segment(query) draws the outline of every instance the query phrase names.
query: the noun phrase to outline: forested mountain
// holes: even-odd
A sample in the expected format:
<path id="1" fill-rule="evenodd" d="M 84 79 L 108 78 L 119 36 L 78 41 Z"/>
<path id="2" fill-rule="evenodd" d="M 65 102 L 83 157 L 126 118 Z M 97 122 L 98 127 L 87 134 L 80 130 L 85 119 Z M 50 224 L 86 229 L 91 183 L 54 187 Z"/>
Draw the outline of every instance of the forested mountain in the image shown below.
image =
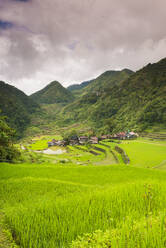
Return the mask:
<path id="1" fill-rule="evenodd" d="M 76 123 L 84 123 L 98 130 L 103 130 L 107 132 L 130 129 L 143 130 L 150 126 L 161 124 L 166 124 L 166 58 L 154 64 L 149 64 L 135 73 L 130 70 L 126 69 L 119 71 L 107 71 L 95 79 L 83 84 L 80 89 L 70 91 L 62 86 L 59 82 L 55 81 L 51 83 L 43 89 L 28 97 L 21 91 L 10 85 L 0 82 L 0 108 L 2 111 L 1 115 L 5 115 L 9 118 L 7 120 L 11 127 L 16 128 L 18 132 L 21 136 L 26 127 L 30 126 L 30 128 L 36 127 L 40 129 L 57 125 L 64 126 Z M 78 92 L 75 96 L 71 92 Z"/>
<path id="2" fill-rule="evenodd" d="M 88 81 L 87 81 L 80 83 L 82 84 L 73 84 L 67 87 L 67 89 L 71 91 L 71 92 L 76 91 L 78 91 L 84 88 L 90 84 L 90 83 L 94 81 L 92 80 Z"/>
<path id="3" fill-rule="evenodd" d="M 71 92 L 62 86 L 59 82 L 55 81 L 51 82 L 51 83 L 41 90 L 31 95 L 30 98 L 41 104 L 47 104 L 62 103 L 66 104 L 73 101 L 74 99 L 74 97 Z"/>
<path id="4" fill-rule="evenodd" d="M 67 89 L 71 91 L 77 95 L 85 92 L 89 92 L 93 90 L 93 91 L 97 91 L 102 88 L 104 91 L 104 88 L 108 86 L 109 83 L 112 87 L 113 84 L 118 84 L 122 81 L 127 78 L 134 73 L 134 72 L 128 69 L 125 69 L 121 71 L 107 71 L 105 72 L 95 79 L 93 79 L 89 81 L 82 82 L 81 84 L 76 84 L 70 85 Z"/>
<path id="5" fill-rule="evenodd" d="M 90 93 L 91 94 L 92 92 L 99 93 L 103 92 L 109 88 L 111 88 L 116 85 L 118 86 L 122 82 L 126 79 L 130 77 L 134 72 L 128 69 L 124 69 L 120 71 L 115 71 L 113 70 L 107 71 L 102 74 L 91 82 L 88 86 L 84 88 L 84 92 L 86 93 Z"/>
<path id="6" fill-rule="evenodd" d="M 40 109 L 38 104 L 37 104 L 33 101 L 25 94 L 20 90 L 12 86 L 1 81 L 0 82 L 0 108 L 1 112 L 0 115 L 5 116 L 7 117 L 7 121 L 11 127 L 16 129 L 19 136 L 21 136 L 22 132 L 23 132 L 30 122 L 30 115 Z"/>
<path id="7" fill-rule="evenodd" d="M 86 120 L 90 121 L 92 125 L 99 128 L 104 127 L 109 131 L 126 129 L 128 128 L 143 129 L 156 123 L 166 123 L 166 58 L 157 63 L 148 65 L 142 69 L 134 73 L 126 69 L 119 72 L 111 72 L 113 71 L 106 72 L 99 77 L 84 89 L 84 94 L 78 99 L 64 108 L 61 114 L 61 118 L 67 119 L 68 121 L 75 122 Z"/>

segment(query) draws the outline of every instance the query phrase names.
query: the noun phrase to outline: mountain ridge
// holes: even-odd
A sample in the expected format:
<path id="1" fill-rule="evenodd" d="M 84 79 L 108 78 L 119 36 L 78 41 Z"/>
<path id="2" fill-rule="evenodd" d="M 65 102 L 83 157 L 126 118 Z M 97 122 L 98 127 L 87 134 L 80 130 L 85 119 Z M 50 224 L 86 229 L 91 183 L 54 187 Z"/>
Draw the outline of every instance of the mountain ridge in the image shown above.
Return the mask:
<path id="1" fill-rule="evenodd" d="M 7 117 L 7 121 L 9 125 L 17 130 L 17 134 L 21 133 L 21 135 L 30 122 L 30 115 L 35 112 L 39 110 L 40 108 L 38 104 L 31 100 L 29 98 L 25 93 L 13 86 L 2 81 L 0 81 L 0 108 L 1 112 L 0 114 Z"/>
<path id="2" fill-rule="evenodd" d="M 73 101 L 74 97 L 70 91 L 65 88 L 57 81 L 50 82 L 47 86 L 40 90 L 36 92 L 31 95 L 30 94 L 30 98 L 37 102 L 37 103 L 41 104 L 45 104 L 62 103 L 68 103 L 72 101 Z"/>
<path id="3" fill-rule="evenodd" d="M 166 109 L 166 57 L 158 62 L 153 64 L 149 64 L 138 71 L 129 75 L 129 77 L 124 80 L 123 73 L 127 71 L 122 70 L 121 74 L 113 72 L 106 72 L 101 75 L 91 84 L 86 87 L 86 90 L 83 95 L 75 101 L 64 108 L 60 116 L 67 116 L 64 118 L 71 120 L 71 122 L 76 122 L 85 120 L 89 120 L 92 124 L 94 126 L 101 128 L 104 126 L 108 126 L 108 131 L 116 130 L 121 130 L 129 128 L 140 129 L 144 129 L 148 126 L 154 123 L 164 123 L 166 120 L 166 114 L 163 109 Z M 86 108 L 86 113 L 82 110 Z M 112 81 L 110 80 L 113 75 Z M 88 111 L 88 117 L 86 114 Z"/>
<path id="4" fill-rule="evenodd" d="M 45 128 L 52 125 L 63 126 L 69 126 L 70 124 L 87 122 L 92 127 L 98 130 L 110 132 L 128 129 L 142 130 L 155 124 L 166 123 L 166 57 L 157 63 L 149 64 L 136 72 L 126 69 L 119 71 L 110 70 L 103 73 L 95 79 L 89 81 L 80 89 L 72 92 L 64 87 L 57 81 L 53 81 L 41 90 L 36 92 L 30 96 L 27 95 L 15 87 L 0 81 L 0 108 L 2 111 L 1 115 L 6 115 L 8 118 L 8 123 L 19 132 L 22 134 L 27 127 L 41 127 Z"/>

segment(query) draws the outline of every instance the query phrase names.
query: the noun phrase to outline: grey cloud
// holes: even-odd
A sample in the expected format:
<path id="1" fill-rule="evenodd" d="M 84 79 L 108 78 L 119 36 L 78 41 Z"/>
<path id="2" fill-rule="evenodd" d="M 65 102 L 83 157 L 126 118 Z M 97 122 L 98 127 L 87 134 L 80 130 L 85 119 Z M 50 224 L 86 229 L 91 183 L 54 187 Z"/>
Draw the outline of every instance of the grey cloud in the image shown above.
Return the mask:
<path id="1" fill-rule="evenodd" d="M 4 28 L 0 26 L 0 76 L 2 80 L 7 80 L 28 93 L 30 93 L 41 88 L 54 79 L 58 80 L 66 86 L 72 83 L 76 83 L 93 78 L 105 70 L 112 69 L 128 68 L 136 70 L 143 66 L 147 63 L 156 61 L 166 56 L 166 34 L 165 29 L 166 17 L 165 12 L 166 4 L 165 0 L 148 0 L 144 1 L 122 0 L 54 0 L 37 0 L 33 1 L 9 0 L 4 1 L 0 0 L 0 12 L 1 20 L 12 24 L 12 28 Z"/>

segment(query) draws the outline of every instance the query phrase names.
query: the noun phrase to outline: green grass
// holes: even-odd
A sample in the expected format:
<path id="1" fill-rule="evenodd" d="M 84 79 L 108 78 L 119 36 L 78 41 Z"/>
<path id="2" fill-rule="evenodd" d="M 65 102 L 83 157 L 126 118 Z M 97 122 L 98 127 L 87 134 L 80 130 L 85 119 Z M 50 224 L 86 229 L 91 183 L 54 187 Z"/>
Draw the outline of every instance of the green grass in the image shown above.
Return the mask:
<path id="1" fill-rule="evenodd" d="M 157 170 L 153 170 L 121 165 L 109 166 L 65 166 L 46 164 L 42 165 L 28 164 L 17 165 L 7 164 L 0 164 L 0 201 L 1 211 L 5 215 L 4 220 L 12 234 L 17 244 L 24 248 L 40 248 L 69 247 L 73 240 L 77 239 L 79 235 L 84 235 L 84 233 L 92 233 L 99 229 L 101 230 L 103 238 L 107 229 L 108 234 L 113 232 L 117 233 L 112 240 L 113 247 L 117 247 L 114 243 L 119 242 L 119 247 L 125 247 L 121 244 L 126 241 L 131 248 L 135 242 L 142 242 L 147 243 L 146 235 L 150 235 L 154 238 L 149 242 L 149 246 L 134 246 L 135 247 L 152 247 L 152 241 L 156 244 L 161 238 L 161 243 L 165 241 L 164 223 L 162 227 L 162 219 L 165 215 L 166 191 L 166 173 Z M 150 234 L 152 230 L 150 227 L 152 218 L 154 221 L 153 232 L 160 230 L 164 232 L 159 236 Z M 103 246 L 79 246 L 75 242 L 72 247 L 105 247 Z M 142 240 L 138 240 L 137 228 L 143 237 Z M 108 239 L 111 240 L 112 234 L 110 234 Z M 146 221 L 147 227 L 143 226 Z"/>
<path id="2" fill-rule="evenodd" d="M 48 142 L 52 140 L 53 139 L 57 140 L 61 140 L 62 138 L 62 136 L 58 135 L 47 135 L 43 136 L 39 136 L 35 137 L 32 139 L 33 143 L 32 144 L 28 144 L 27 148 L 33 151 L 40 151 L 44 150 L 48 148 Z"/>
<path id="3" fill-rule="evenodd" d="M 104 154 L 94 150 L 92 147 L 82 146 L 68 146 L 69 152 L 69 153 L 65 155 L 66 157 L 70 158 L 70 160 L 74 163 L 78 162 L 90 165 L 96 162 L 101 162 L 105 157 L 105 155 Z M 100 155 L 96 156 L 92 154 L 88 151 L 93 150 L 99 154 Z M 62 157 L 63 157 L 63 155 L 59 155 Z M 81 147 L 81 151 L 80 149 Z"/>
<path id="4" fill-rule="evenodd" d="M 120 163 L 121 159 L 120 154 L 116 153 L 114 148 L 117 144 L 106 141 L 95 146 L 104 150 L 105 152 L 94 150 L 94 146 L 67 146 L 68 152 L 60 155 L 42 155 L 45 161 L 50 161 L 51 163 L 46 162 L 42 164 L 0 164 L 0 212 L 3 217 L 3 223 L 6 225 L 14 240 L 21 248 L 65 248 L 69 247 L 76 248 L 130 247 L 149 247 L 147 248 L 165 247 L 166 215 L 166 178 L 165 165 L 166 143 L 163 141 L 151 141 L 142 139 L 131 141 L 123 141 L 119 146 L 125 150 L 131 161 L 131 165 L 116 164 L 110 151 L 111 148 L 116 154 Z M 90 149 L 100 153 L 100 155 L 96 156 L 90 153 Z M 37 145 L 42 144 L 41 139 Z M 153 167 L 157 169 L 150 169 Z"/>
<path id="5" fill-rule="evenodd" d="M 99 144 L 95 145 L 95 147 L 102 148 L 105 152 L 105 158 L 101 161 L 97 162 L 96 165 L 106 165 L 115 164 L 117 163 L 112 153 L 111 154 L 111 149 L 112 149 L 110 141 L 109 143 L 104 142 L 106 143 L 102 143 L 102 142 Z M 107 148 L 106 146 L 107 144 Z"/>
<path id="6" fill-rule="evenodd" d="M 48 143 L 47 145 L 48 141 L 49 140 L 39 140 L 35 142 L 35 143 L 28 145 L 28 149 L 35 151 L 39 151 L 40 149 L 40 151 L 48 148 Z"/>
<path id="7" fill-rule="evenodd" d="M 126 152 L 130 159 L 131 166 L 132 165 L 136 166 L 149 167 L 155 167 L 159 165 L 166 160 L 166 146 L 165 142 L 156 142 L 144 140 L 137 140 L 133 141 L 125 141 L 121 144 L 119 146 L 123 148 Z"/>

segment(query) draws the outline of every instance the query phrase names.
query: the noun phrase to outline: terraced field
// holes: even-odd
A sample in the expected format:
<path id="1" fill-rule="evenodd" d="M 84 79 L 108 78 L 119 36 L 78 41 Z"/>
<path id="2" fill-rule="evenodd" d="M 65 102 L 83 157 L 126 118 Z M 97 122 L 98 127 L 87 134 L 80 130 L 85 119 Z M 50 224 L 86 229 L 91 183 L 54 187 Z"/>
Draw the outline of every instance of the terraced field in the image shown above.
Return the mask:
<path id="1" fill-rule="evenodd" d="M 151 168 L 155 167 L 155 168 L 159 167 L 161 168 L 162 163 L 164 167 L 166 160 L 166 142 L 164 141 L 152 141 L 141 139 L 140 140 L 130 141 L 125 141 L 119 146 L 121 147 L 125 150 L 128 155 L 129 156 L 131 165 L 144 167 Z"/>
<path id="2" fill-rule="evenodd" d="M 7 227 L 9 236 L 0 230 L 0 247 L 5 248 L 9 248 L 14 247 L 9 238 L 10 234 L 14 242 L 21 248 L 92 248 L 127 247 L 131 248 L 136 247 L 149 247 L 147 248 L 165 247 L 166 215 L 166 172 L 158 170 L 165 167 L 166 145 L 165 141 L 161 142 L 159 141 L 155 142 L 143 139 L 139 139 L 134 141 L 123 141 L 120 145 L 106 140 L 97 145 L 87 146 L 67 146 L 67 153 L 56 155 L 42 155 L 45 161 L 43 164 L 10 164 L 0 163 L 0 203 L 1 223 Z M 122 147 L 130 158 L 130 164 L 124 164 L 120 153 L 115 150 L 115 146 Z"/>

